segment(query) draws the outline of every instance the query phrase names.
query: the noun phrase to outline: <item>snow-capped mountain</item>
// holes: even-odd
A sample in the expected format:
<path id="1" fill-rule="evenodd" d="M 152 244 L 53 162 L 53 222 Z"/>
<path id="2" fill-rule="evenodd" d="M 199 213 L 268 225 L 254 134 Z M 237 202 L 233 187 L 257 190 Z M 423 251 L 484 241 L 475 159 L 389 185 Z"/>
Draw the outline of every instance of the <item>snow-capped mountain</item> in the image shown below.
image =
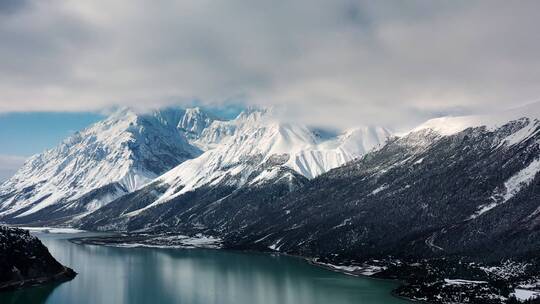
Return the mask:
<path id="1" fill-rule="evenodd" d="M 88 229 L 123 230 L 150 229 L 180 231 L 202 231 L 223 238 L 229 246 L 243 248 L 274 248 L 290 253 L 334 259 L 336 253 L 355 258 L 390 255 L 436 256 L 464 252 L 485 258 L 497 259 L 515 254 L 525 254 L 537 246 L 537 242 L 527 243 L 526 238 L 540 233 L 540 207 L 538 200 L 540 161 L 540 123 L 531 109 L 516 116 L 509 112 L 511 117 L 490 116 L 459 118 L 459 122 L 466 120 L 467 124 L 451 125 L 455 118 L 436 119 L 400 137 L 392 137 L 382 146 L 333 170 L 319 175 L 316 168 L 328 169 L 346 155 L 347 145 L 351 143 L 358 153 L 366 151 L 355 144 L 367 138 L 352 131 L 335 137 L 321 136 L 305 127 L 277 122 L 263 112 L 244 113 L 235 121 L 219 123 L 215 130 L 229 130 L 221 145 L 204 153 L 200 157 L 183 163 L 156 179 L 145 187 L 113 202 L 104 208 L 82 219 L 81 225 Z M 305 166 L 310 170 L 302 171 L 300 164 L 314 164 L 318 166 Z M 324 155 L 308 161 L 305 155 Z M 485 252 L 486 246 L 500 251 Z M 499 242 L 499 238 L 506 240 L 503 247 Z M 449 235 L 450 229 L 458 232 Z M 360 134 L 369 133 L 361 129 Z"/>
<path id="2" fill-rule="evenodd" d="M 184 132 L 187 138 L 191 140 L 199 139 L 202 133 L 212 122 L 217 120 L 217 118 L 210 114 L 204 111 L 199 107 L 195 107 L 186 109 L 184 114 L 178 123 L 177 127 L 180 131 Z"/>
<path id="3" fill-rule="evenodd" d="M 353 129 L 336 136 L 321 136 L 320 133 L 302 125 L 278 121 L 271 110 L 256 110 L 252 109 L 241 113 L 236 119 L 229 121 L 215 121 L 204 130 L 194 142 L 197 146 L 210 149 L 198 157 L 185 162 L 157 178 L 146 188 L 138 192 L 147 194 L 143 198 L 139 197 L 136 207 L 125 207 L 134 200 L 127 201 L 121 199 L 106 209 L 110 210 L 117 207 L 118 214 L 112 215 L 113 211 L 107 215 L 112 221 L 116 217 L 135 221 L 154 212 L 152 209 L 163 204 L 168 205 L 184 196 L 203 188 L 207 192 L 225 188 L 234 190 L 248 187 L 259 187 L 265 184 L 282 184 L 292 191 L 305 180 L 313 178 L 329 170 L 344 164 L 383 144 L 390 134 L 386 129 L 379 127 L 368 127 Z M 223 195 L 219 195 L 214 199 L 219 200 L 231 193 L 226 190 Z M 95 213 L 92 218 L 97 218 Z"/>
<path id="4" fill-rule="evenodd" d="M 119 197 L 95 211 L 69 222 L 84 229 L 194 235 L 200 233 L 220 239 L 225 248 L 267 250 L 308 257 L 332 265 L 359 265 L 371 261 L 391 261 L 397 259 L 416 274 L 421 264 L 442 261 L 453 263 L 497 263 L 508 258 L 526 262 L 539 257 L 540 239 L 540 112 L 540 104 L 524 108 L 488 115 L 437 118 L 423 124 L 401 136 L 392 136 L 383 128 L 371 127 L 351 129 L 337 135 L 296 124 L 280 122 L 270 111 L 256 110 L 245 111 L 232 121 L 204 121 L 204 129 L 191 128 L 189 142 L 203 151 L 198 157 L 187 160 L 135 190 Z M 172 124 L 178 134 L 185 134 L 184 128 L 177 127 L 183 116 Z M 430 289 L 434 282 L 414 281 Z"/>
<path id="5" fill-rule="evenodd" d="M 409 132 L 414 132 L 429 129 L 443 136 L 449 136 L 462 131 L 468 128 L 483 127 L 489 130 L 494 130 L 501 126 L 510 122 L 524 118 L 529 118 L 532 122 L 536 119 L 540 119 L 540 102 L 532 103 L 526 105 L 504 110 L 500 110 L 477 115 L 455 116 L 448 116 L 431 119 L 421 124 Z"/>
<path id="6" fill-rule="evenodd" d="M 367 127 L 348 130 L 340 135 L 328 136 L 302 125 L 279 122 L 270 110 L 250 109 L 243 112 L 235 119 L 228 121 L 220 120 L 198 108 L 183 109 L 166 109 L 147 114 L 139 114 L 127 109 L 120 110 L 105 120 L 71 136 L 57 147 L 33 157 L 9 180 L 0 187 L 0 216 L 2 220 L 23 223 L 39 221 L 50 221 L 65 222 L 88 214 L 104 206 L 110 202 L 147 184 L 169 187 L 163 195 L 145 205 L 144 209 L 157 205 L 203 186 L 226 185 L 237 188 L 247 185 L 256 185 L 264 182 L 289 180 L 290 185 L 295 185 L 294 177 L 302 176 L 309 179 L 354 159 L 374 148 L 382 145 L 390 133 L 382 127 Z"/>
<path id="7" fill-rule="evenodd" d="M 390 256 L 403 258 L 466 257 L 492 262 L 507 258 L 522 259 L 537 256 L 540 242 L 540 134 L 539 105 L 531 105 L 525 108 L 490 115 L 440 118 L 428 122 L 400 137 L 392 138 L 381 148 L 305 183 L 303 187 L 266 204 L 277 207 L 254 212 L 248 216 L 260 219 L 245 226 L 237 226 L 223 235 L 229 246 L 243 248 L 269 248 L 292 254 L 314 256 L 329 261 L 340 262 L 344 259 L 362 260 L 368 258 L 382 259 Z"/>
<path id="8" fill-rule="evenodd" d="M 177 127 L 185 115 L 183 110 L 168 109 L 147 114 L 139 114 L 127 109 L 122 109 L 105 120 L 72 135 L 55 148 L 30 158 L 20 170 L 0 187 L 0 218 L 15 221 L 24 221 L 34 219 L 49 220 L 83 214 L 96 210 L 116 198 L 137 189 L 142 185 L 182 162 L 200 155 L 201 151 L 190 144 Z"/>
<path id="9" fill-rule="evenodd" d="M 390 134 L 385 128 L 361 128 L 348 131 L 344 134 L 333 138 L 322 138 L 305 126 L 281 122 L 266 110 L 242 112 L 235 120 L 227 122 L 219 122 L 209 127 L 212 132 L 204 132 L 199 142 L 203 141 L 207 142 L 215 141 L 215 130 L 228 130 L 228 132 L 220 132 L 219 145 L 197 158 L 178 166 L 157 179 L 157 182 L 169 185 L 171 190 L 161 200 L 165 200 L 170 196 L 182 194 L 206 184 L 217 184 L 227 177 L 229 185 L 234 182 L 238 186 L 242 186 L 255 167 L 262 165 L 270 159 L 279 157 L 283 166 L 293 170 L 309 179 L 348 162 L 374 148 L 383 144 Z M 205 138 L 211 134 L 212 141 Z M 272 172 L 265 172 L 268 176 L 272 176 Z M 183 190 L 175 191 L 180 185 Z M 257 180 L 263 180 L 265 176 L 261 176 Z"/>

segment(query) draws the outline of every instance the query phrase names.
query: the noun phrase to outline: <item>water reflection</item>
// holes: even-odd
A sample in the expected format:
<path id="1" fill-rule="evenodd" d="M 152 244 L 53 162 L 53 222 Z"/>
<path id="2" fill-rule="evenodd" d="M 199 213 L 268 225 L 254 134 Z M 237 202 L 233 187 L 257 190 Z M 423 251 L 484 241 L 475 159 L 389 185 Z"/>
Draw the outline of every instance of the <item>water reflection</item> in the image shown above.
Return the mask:
<path id="1" fill-rule="evenodd" d="M 350 303 L 379 304 L 407 303 L 402 300 L 391 297 L 388 292 L 396 285 L 390 282 L 354 278 L 327 271 L 310 265 L 298 259 L 287 257 L 262 254 L 207 250 L 177 250 L 134 248 L 127 249 L 85 245 L 76 245 L 68 242 L 65 238 L 73 236 L 38 235 L 58 260 L 76 270 L 79 274 L 76 279 L 59 285 L 36 288 L 0 295 L 0 303 L 40 303 L 71 304 L 128 303 L 132 304 L 145 303 L 232 304 L 282 304 L 321 303 L 346 304 Z"/>
<path id="2" fill-rule="evenodd" d="M 0 294 L 0 303 L 5 304 L 20 304 L 24 303 L 31 304 L 37 304 L 46 303 L 48 298 L 52 292 L 59 284 L 49 284 L 49 285 L 22 290 L 18 290 L 7 294 Z M 28 292 L 29 289 L 32 292 Z"/>

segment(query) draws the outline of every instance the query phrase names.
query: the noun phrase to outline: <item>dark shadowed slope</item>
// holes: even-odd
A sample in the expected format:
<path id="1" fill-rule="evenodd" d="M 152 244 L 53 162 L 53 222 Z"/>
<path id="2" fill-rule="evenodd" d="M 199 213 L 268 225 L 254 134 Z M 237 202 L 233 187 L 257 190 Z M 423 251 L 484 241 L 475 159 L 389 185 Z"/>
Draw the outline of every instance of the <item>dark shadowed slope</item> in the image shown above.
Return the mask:
<path id="1" fill-rule="evenodd" d="M 75 277 L 76 273 L 71 269 L 63 266 L 53 258 L 46 247 L 35 237 L 30 235 L 28 231 L 20 229 L 0 226 L 0 291 L 44 284 L 54 282 L 69 280 Z"/>

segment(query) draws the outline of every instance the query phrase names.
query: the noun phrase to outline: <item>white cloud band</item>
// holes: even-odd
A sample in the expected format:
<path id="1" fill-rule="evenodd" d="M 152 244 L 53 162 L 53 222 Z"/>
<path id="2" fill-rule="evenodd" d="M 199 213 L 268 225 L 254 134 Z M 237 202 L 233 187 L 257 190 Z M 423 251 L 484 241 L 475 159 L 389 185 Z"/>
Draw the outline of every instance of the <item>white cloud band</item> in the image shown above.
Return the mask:
<path id="1" fill-rule="evenodd" d="M 318 0 L 272 1 L 158 1 L 136 0 L 112 1 L 20 0 L 0 7 L 0 111 L 95 110 L 113 105 L 154 106 L 196 98 L 209 102 L 222 102 L 228 99 L 242 99 L 255 103 L 286 106 L 299 119 L 323 124 L 344 125 L 363 123 L 405 125 L 438 113 L 468 111 L 534 101 L 540 94 L 540 39 L 539 35 L 540 1 L 523 1 L 518 4 L 507 1 L 383 1 Z"/>

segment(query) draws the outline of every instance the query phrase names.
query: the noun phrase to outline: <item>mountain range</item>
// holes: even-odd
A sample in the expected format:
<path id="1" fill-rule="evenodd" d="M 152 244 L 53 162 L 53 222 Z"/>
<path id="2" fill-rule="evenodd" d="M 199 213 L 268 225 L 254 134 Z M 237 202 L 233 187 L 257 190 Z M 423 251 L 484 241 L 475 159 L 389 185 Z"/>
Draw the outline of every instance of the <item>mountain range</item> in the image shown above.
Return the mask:
<path id="1" fill-rule="evenodd" d="M 30 158 L 14 176 L 0 186 L 0 221 L 10 224 L 71 226 L 88 230 L 125 232 L 131 235 L 167 235 L 161 242 L 171 241 L 170 235 L 204 236 L 225 248 L 270 251 L 308 257 L 321 265 L 360 271 L 365 263 L 380 270 L 380 277 L 405 279 L 410 284 L 399 293 L 410 298 L 442 302 L 453 302 L 452 293 L 444 293 L 443 276 L 453 274 L 465 264 L 468 268 L 460 273 L 478 279 L 479 268 L 492 286 L 483 299 L 478 298 L 479 290 L 474 288 L 467 291 L 479 303 L 491 303 L 494 292 L 509 300 L 508 284 L 503 288 L 487 269 L 504 269 L 500 261 L 518 261 L 528 272 L 519 272 L 509 284 L 539 275 L 540 246 L 540 104 L 525 107 L 484 115 L 436 118 L 428 121 L 403 134 L 393 134 L 381 126 L 366 126 L 336 132 L 282 121 L 269 109 L 247 109 L 231 120 L 221 119 L 199 108 L 167 109 L 144 114 L 123 108 L 101 122 L 74 134 L 55 148 Z M 437 275 L 419 276 L 415 265 L 422 265 L 425 271 L 438 267 Z"/>
<path id="2" fill-rule="evenodd" d="M 82 228 L 97 230 L 136 231 L 163 231 L 203 233 L 223 238 L 228 247 L 269 249 L 301 255 L 339 261 L 344 259 L 361 260 L 383 256 L 416 257 L 432 257 L 465 255 L 485 261 L 493 261 L 520 256 L 536 256 L 540 247 L 538 232 L 540 218 L 537 174 L 540 169 L 540 123 L 536 118 L 524 117 L 510 111 L 502 115 L 472 116 L 431 120 L 401 136 L 391 136 L 383 128 L 359 129 L 328 139 L 306 128 L 273 122 L 259 112 L 241 114 L 226 130 L 235 130 L 221 145 L 179 165 L 141 188 L 114 201 L 75 223 Z M 527 112 L 534 117 L 533 110 Z"/>
<path id="3" fill-rule="evenodd" d="M 10 223 L 46 224 L 69 224 L 97 211 L 117 199 L 149 185 L 159 185 L 159 189 L 169 188 L 146 207 L 151 207 L 198 188 L 223 182 L 237 188 L 276 179 L 309 179 L 347 162 L 382 144 L 390 134 L 386 129 L 378 127 L 366 127 L 348 130 L 342 134 L 332 134 L 300 125 L 279 122 L 269 110 L 248 109 L 232 120 L 220 120 L 199 108 L 169 109 L 140 114 L 128 109 L 121 109 L 103 121 L 73 135 L 56 147 L 29 159 L 15 175 L 0 186 L 0 220 Z M 252 175 L 255 170 L 262 170 L 258 176 Z"/>

